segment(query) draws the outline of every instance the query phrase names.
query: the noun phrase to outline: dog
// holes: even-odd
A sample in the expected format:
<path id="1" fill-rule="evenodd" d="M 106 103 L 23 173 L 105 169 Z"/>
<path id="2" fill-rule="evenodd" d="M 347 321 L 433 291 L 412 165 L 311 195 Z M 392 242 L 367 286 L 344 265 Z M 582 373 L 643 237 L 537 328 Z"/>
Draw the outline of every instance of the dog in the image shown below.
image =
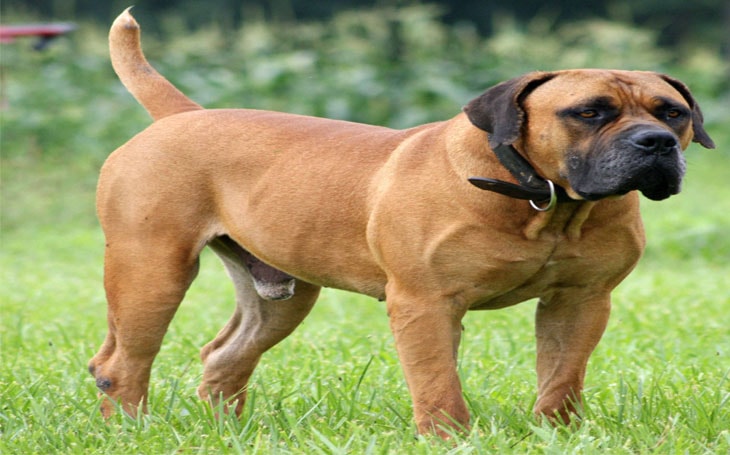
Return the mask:
<path id="1" fill-rule="evenodd" d="M 291 333 L 310 311 L 322 286 L 352 291 L 386 301 L 390 325 L 411 397 L 418 432 L 447 436 L 454 429 L 468 429 L 470 418 L 457 373 L 457 354 L 465 311 L 498 309 L 538 297 L 536 323 L 538 396 L 533 411 L 555 422 L 570 422 L 580 412 L 586 363 L 608 324 L 611 291 L 633 270 L 645 245 L 638 193 L 659 201 L 679 192 L 685 169 L 683 150 L 693 141 L 712 149 L 713 142 L 704 129 L 701 109 L 684 83 L 659 73 L 588 69 L 530 73 L 491 87 L 451 119 L 403 130 L 291 114 L 247 109 L 206 110 L 189 99 L 149 65 L 142 52 L 138 22 L 125 10 L 110 29 L 110 52 L 114 69 L 125 86 L 151 115 L 155 122 L 111 154 L 99 174 L 97 210 L 106 241 L 104 282 L 108 304 L 108 335 L 88 367 L 103 395 L 102 415 L 109 416 L 117 404 L 130 416 L 145 410 L 151 367 L 171 319 L 198 270 L 198 256 L 207 245 L 220 257 L 235 286 L 236 310 L 229 322 L 201 352 L 204 370 L 199 396 L 240 414 L 245 399 L 247 384 L 262 354 Z"/>

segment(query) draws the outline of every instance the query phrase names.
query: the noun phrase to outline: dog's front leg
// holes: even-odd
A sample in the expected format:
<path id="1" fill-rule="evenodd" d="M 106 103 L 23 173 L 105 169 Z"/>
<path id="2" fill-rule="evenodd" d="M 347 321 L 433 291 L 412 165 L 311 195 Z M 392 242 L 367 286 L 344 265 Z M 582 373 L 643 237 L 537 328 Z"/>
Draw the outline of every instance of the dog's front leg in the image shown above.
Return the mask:
<path id="1" fill-rule="evenodd" d="M 551 299 L 541 299 L 537 307 L 536 320 L 538 396 L 534 409 L 537 416 L 545 416 L 552 421 L 569 423 L 572 415 L 580 411 L 582 403 L 581 393 L 588 359 L 601 337 L 606 327 L 610 311 L 610 296 L 607 292 L 588 296 L 583 291 L 577 295 L 566 290 L 556 293 Z"/>
<path id="2" fill-rule="evenodd" d="M 465 310 L 452 302 L 444 301 L 432 302 L 390 291 L 388 295 L 388 314 L 399 357 L 413 401 L 414 415 L 419 433 L 435 433 L 443 437 L 449 437 L 444 428 L 467 429 L 469 422 L 469 413 L 463 398 L 461 386 L 456 367 L 456 357 L 462 329 L 461 322 Z"/>

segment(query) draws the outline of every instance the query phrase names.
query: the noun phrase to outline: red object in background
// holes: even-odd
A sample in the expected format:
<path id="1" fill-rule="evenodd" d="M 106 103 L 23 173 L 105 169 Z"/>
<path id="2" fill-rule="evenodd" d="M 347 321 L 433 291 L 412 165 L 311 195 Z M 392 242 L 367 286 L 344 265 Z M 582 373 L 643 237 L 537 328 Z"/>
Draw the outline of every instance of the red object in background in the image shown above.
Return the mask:
<path id="1" fill-rule="evenodd" d="M 12 42 L 19 37 L 37 37 L 41 39 L 33 46 L 37 50 L 41 50 L 46 47 L 51 40 L 59 36 L 69 32 L 76 28 L 75 24 L 65 23 L 46 23 L 44 24 L 3 25 L 0 25 L 0 43 L 7 43 Z"/>

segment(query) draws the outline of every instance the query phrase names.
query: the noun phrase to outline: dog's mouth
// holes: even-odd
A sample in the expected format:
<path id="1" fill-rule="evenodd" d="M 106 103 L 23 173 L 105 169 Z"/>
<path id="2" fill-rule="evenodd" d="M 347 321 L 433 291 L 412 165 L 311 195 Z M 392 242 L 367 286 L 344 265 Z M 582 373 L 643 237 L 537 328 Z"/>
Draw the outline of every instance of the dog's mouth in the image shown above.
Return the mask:
<path id="1" fill-rule="evenodd" d="M 649 199 L 654 200 L 662 200 L 679 193 L 681 190 L 681 184 L 684 173 L 684 166 L 669 166 L 658 164 L 637 178 L 636 189 Z"/>
<path id="2" fill-rule="evenodd" d="M 613 165 L 605 167 L 598 166 L 589 173 L 589 177 L 580 179 L 580 183 L 573 185 L 574 190 L 586 200 L 599 200 L 607 197 L 624 195 L 632 191 L 637 190 L 650 200 L 662 200 L 679 193 L 681 189 L 681 184 L 685 169 L 684 160 L 679 154 L 676 160 L 655 159 L 653 163 L 644 163 L 638 166 L 634 163 L 626 166 L 618 165 Z"/>
<path id="3" fill-rule="evenodd" d="M 633 173 L 615 184 L 607 185 L 601 185 L 597 180 L 584 187 L 574 185 L 574 190 L 583 198 L 594 201 L 608 197 L 624 195 L 632 191 L 637 190 L 650 200 L 662 200 L 680 192 L 683 172 L 664 166 L 656 166 L 656 167 Z"/>

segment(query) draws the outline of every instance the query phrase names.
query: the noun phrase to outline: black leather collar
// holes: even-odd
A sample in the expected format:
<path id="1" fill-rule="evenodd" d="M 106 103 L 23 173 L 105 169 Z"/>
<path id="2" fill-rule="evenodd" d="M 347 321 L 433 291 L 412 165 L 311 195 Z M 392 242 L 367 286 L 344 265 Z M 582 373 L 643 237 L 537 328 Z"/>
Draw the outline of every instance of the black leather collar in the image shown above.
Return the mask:
<path id="1" fill-rule="evenodd" d="M 500 162 L 515 178 L 520 185 L 500 180 L 482 177 L 468 177 L 469 182 L 480 189 L 496 192 L 513 198 L 530 200 L 532 206 L 538 210 L 550 210 L 556 202 L 572 201 L 563 188 L 554 184 L 550 181 L 540 177 L 530 163 L 512 146 L 508 144 L 502 144 L 492 149 Z M 541 208 L 535 203 L 547 203 L 546 207 Z"/>

